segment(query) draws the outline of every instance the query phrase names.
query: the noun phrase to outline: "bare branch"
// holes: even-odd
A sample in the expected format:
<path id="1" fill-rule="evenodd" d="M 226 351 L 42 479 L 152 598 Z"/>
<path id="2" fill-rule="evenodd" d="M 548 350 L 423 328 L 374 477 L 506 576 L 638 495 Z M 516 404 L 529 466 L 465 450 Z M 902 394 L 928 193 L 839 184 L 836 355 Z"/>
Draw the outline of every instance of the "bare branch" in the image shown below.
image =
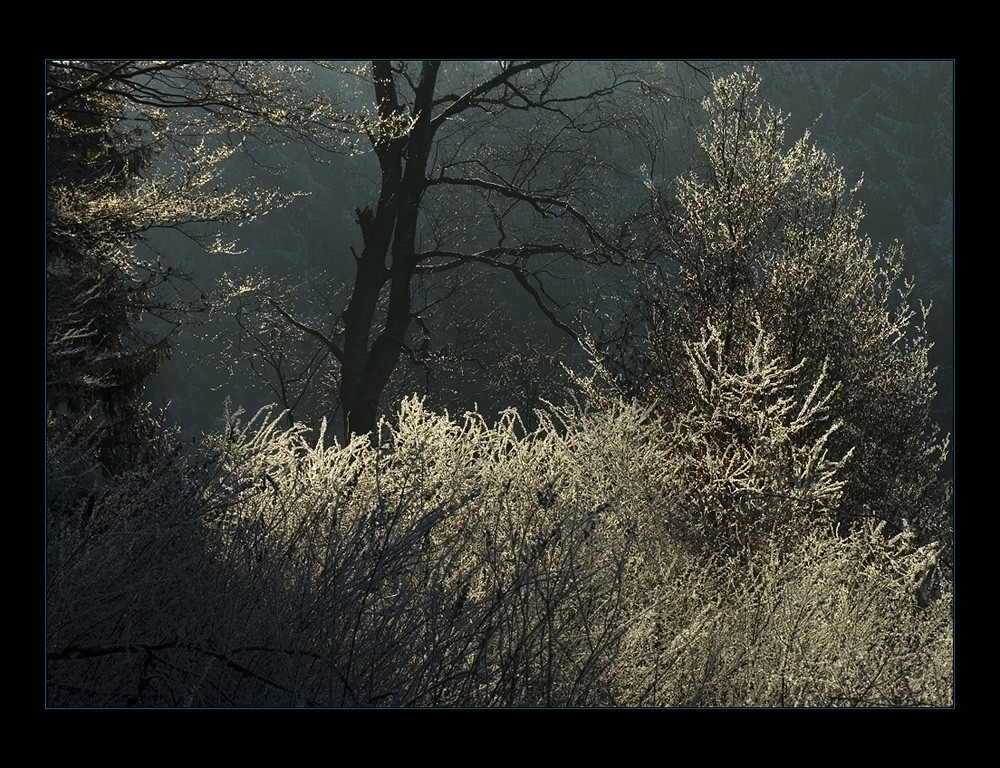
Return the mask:
<path id="1" fill-rule="evenodd" d="M 325 334 L 313 327 L 300 321 L 293 316 L 286 310 L 273 298 L 269 298 L 268 303 L 283 317 L 292 325 L 307 334 L 319 340 L 339 362 L 343 363 L 344 355 L 342 349 Z"/>

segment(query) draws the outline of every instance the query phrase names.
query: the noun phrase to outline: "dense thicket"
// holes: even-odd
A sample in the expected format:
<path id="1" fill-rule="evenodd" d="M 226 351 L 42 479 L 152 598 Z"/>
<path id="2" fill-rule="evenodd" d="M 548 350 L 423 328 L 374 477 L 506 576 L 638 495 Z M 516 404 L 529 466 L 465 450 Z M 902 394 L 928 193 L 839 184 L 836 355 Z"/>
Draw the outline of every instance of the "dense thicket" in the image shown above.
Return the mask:
<path id="1" fill-rule="evenodd" d="M 48 634 L 50 706 L 948 706 L 951 701 L 951 609 L 947 596 L 923 608 L 916 598 L 934 553 L 905 534 L 891 538 L 873 525 L 860 525 L 846 539 L 816 527 L 792 549 L 762 548 L 740 563 L 709 565 L 666 528 L 663 515 L 682 502 L 659 479 L 687 471 L 685 459 L 666 460 L 648 447 L 660 432 L 645 409 L 620 404 L 598 413 L 572 408 L 542 419 L 539 430 L 525 434 L 513 412 L 491 427 L 475 414 L 456 419 L 428 412 L 418 401 L 408 401 L 375 446 L 363 437 L 344 447 L 298 428 L 282 429 L 273 413 L 246 421 L 235 413 L 211 446 L 213 462 L 196 466 L 174 460 L 124 478 L 80 517 L 55 521 L 49 535 Z"/>

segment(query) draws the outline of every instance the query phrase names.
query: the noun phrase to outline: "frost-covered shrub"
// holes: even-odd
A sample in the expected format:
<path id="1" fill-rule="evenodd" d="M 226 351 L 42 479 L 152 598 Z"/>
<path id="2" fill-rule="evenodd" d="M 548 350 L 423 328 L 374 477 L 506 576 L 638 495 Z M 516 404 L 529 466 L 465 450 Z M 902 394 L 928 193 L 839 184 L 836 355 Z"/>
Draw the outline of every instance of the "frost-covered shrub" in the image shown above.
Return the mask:
<path id="1" fill-rule="evenodd" d="M 862 529 L 845 538 L 818 524 L 802 531 L 793 548 L 773 527 L 743 559 L 705 558 L 665 522 L 678 497 L 664 479 L 688 465 L 662 450 L 664 431 L 647 409 L 608 400 L 601 411 L 576 405 L 537 414 L 539 428 L 527 431 L 513 411 L 491 425 L 474 413 L 457 419 L 430 411 L 416 398 L 403 402 L 397 420 L 383 423 L 378 437 L 339 445 L 266 411 L 249 420 L 230 413 L 225 429 L 204 446 L 212 460 L 188 461 L 179 455 L 104 482 L 88 494 L 61 493 L 60 515 L 50 515 L 48 602 L 49 706 L 517 706 L 946 705 L 950 704 L 950 607 L 947 597 L 919 606 L 919 586 L 932 570 L 933 551 L 905 537 L 890 540 L 878 530 Z M 79 485 L 72 452 L 50 454 L 52 485 Z"/>
<path id="2" fill-rule="evenodd" d="M 404 402 L 397 422 L 383 425 L 378 446 L 359 438 L 346 447 L 308 439 L 303 429 L 282 430 L 264 414 L 243 427 L 233 424 L 219 449 L 236 485 L 260 490 L 209 524 L 211 550 L 233 578 L 227 589 L 235 596 L 263 574 L 275 591 L 265 600 L 275 619 L 260 624 L 257 647 L 279 647 L 281 634 L 296 625 L 295 643 L 311 652 L 282 656 L 278 666 L 258 652 L 259 674 L 296 690 L 310 704 L 355 706 L 616 704 L 617 694 L 604 673 L 617 654 L 636 599 L 645 542 L 642 521 L 651 519 L 655 495 L 643 412 L 623 406 L 616 413 L 540 415 L 541 427 L 528 434 L 512 411 L 491 427 L 476 413 L 458 420 L 428 412 L 417 399 Z"/>
<path id="3" fill-rule="evenodd" d="M 917 594 L 934 563 L 935 551 L 917 545 L 910 530 L 890 539 L 878 524 L 860 526 L 846 538 L 833 531 L 812 530 L 793 552 L 776 545 L 753 558 L 750 572 L 733 571 L 731 584 L 714 593 L 694 595 L 685 614 L 658 618 L 655 634 L 646 639 L 647 649 L 636 654 L 657 671 L 655 685 L 632 703 L 683 706 L 823 707 L 920 706 L 946 707 L 953 705 L 953 629 L 950 587 L 931 606 L 921 607 Z"/>
<path id="4" fill-rule="evenodd" d="M 837 387 L 829 383 L 825 368 L 820 371 L 811 389 L 800 397 L 797 380 L 804 363 L 788 367 L 776 352 L 773 336 L 765 334 L 759 317 L 736 355 L 725 355 L 722 334 L 710 321 L 699 340 L 686 344 L 688 372 L 693 394 L 690 410 L 663 424 L 664 434 L 659 443 L 666 459 L 660 476 L 666 497 L 667 524 L 676 538 L 691 543 L 698 552 L 713 558 L 745 557 L 778 541 L 791 548 L 802 534 L 818 524 L 831 523 L 842 495 L 844 470 L 853 452 L 838 455 L 828 450 L 830 439 L 842 425 L 828 409 Z"/>
<path id="5" fill-rule="evenodd" d="M 457 421 L 428 412 L 418 401 L 406 401 L 397 423 L 383 425 L 381 445 L 364 440 L 330 447 L 301 428 L 284 429 L 266 412 L 244 424 L 236 414 L 210 447 L 217 460 L 203 472 L 181 462 L 175 471 L 162 464 L 120 479 L 95 494 L 83 529 L 60 524 L 50 532 L 50 703 L 117 705 L 412 705 L 615 704 L 617 695 L 606 674 L 632 611 L 629 592 L 642 558 L 641 508 L 655 498 L 643 458 L 642 413 L 623 407 L 618 414 L 542 416 L 543 427 L 527 435 L 513 412 L 491 427 L 473 413 Z"/>

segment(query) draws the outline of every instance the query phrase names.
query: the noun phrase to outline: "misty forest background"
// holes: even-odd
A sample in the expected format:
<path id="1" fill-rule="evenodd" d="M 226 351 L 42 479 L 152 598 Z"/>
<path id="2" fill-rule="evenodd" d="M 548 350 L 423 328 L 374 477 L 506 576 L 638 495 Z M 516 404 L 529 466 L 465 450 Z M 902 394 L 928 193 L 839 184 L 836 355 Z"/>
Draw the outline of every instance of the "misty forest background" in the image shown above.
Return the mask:
<path id="1" fill-rule="evenodd" d="M 950 61 L 580 62 L 93 62 L 47 61 L 46 450 L 46 706 L 949 706 L 953 706 L 954 63 Z"/>

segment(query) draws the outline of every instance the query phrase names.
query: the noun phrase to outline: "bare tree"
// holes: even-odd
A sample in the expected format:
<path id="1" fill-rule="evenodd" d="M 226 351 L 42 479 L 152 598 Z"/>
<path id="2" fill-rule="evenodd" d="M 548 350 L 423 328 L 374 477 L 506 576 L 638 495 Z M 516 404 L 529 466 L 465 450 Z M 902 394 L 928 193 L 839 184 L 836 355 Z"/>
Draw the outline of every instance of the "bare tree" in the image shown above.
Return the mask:
<path id="1" fill-rule="evenodd" d="M 651 64 L 619 66 L 533 60 L 461 63 L 372 61 L 361 73 L 370 84 L 373 106 L 357 111 L 356 127 L 369 143 L 378 167 L 377 200 L 354 210 L 361 237 L 361 251 L 352 248 L 354 267 L 350 296 L 333 333 L 303 320 L 282 304 L 276 307 L 289 323 L 316 339 L 340 365 L 340 397 L 345 437 L 374 430 L 381 396 L 402 358 L 426 362 L 426 351 L 409 339 L 415 325 L 425 345 L 430 333 L 413 304 L 416 282 L 475 265 L 501 271 L 555 327 L 574 339 L 579 332 L 569 309 L 571 291 L 584 266 L 620 264 L 645 257 L 655 239 L 645 237 L 636 212 L 646 201 L 641 188 L 642 134 L 665 105 L 664 76 Z"/>

